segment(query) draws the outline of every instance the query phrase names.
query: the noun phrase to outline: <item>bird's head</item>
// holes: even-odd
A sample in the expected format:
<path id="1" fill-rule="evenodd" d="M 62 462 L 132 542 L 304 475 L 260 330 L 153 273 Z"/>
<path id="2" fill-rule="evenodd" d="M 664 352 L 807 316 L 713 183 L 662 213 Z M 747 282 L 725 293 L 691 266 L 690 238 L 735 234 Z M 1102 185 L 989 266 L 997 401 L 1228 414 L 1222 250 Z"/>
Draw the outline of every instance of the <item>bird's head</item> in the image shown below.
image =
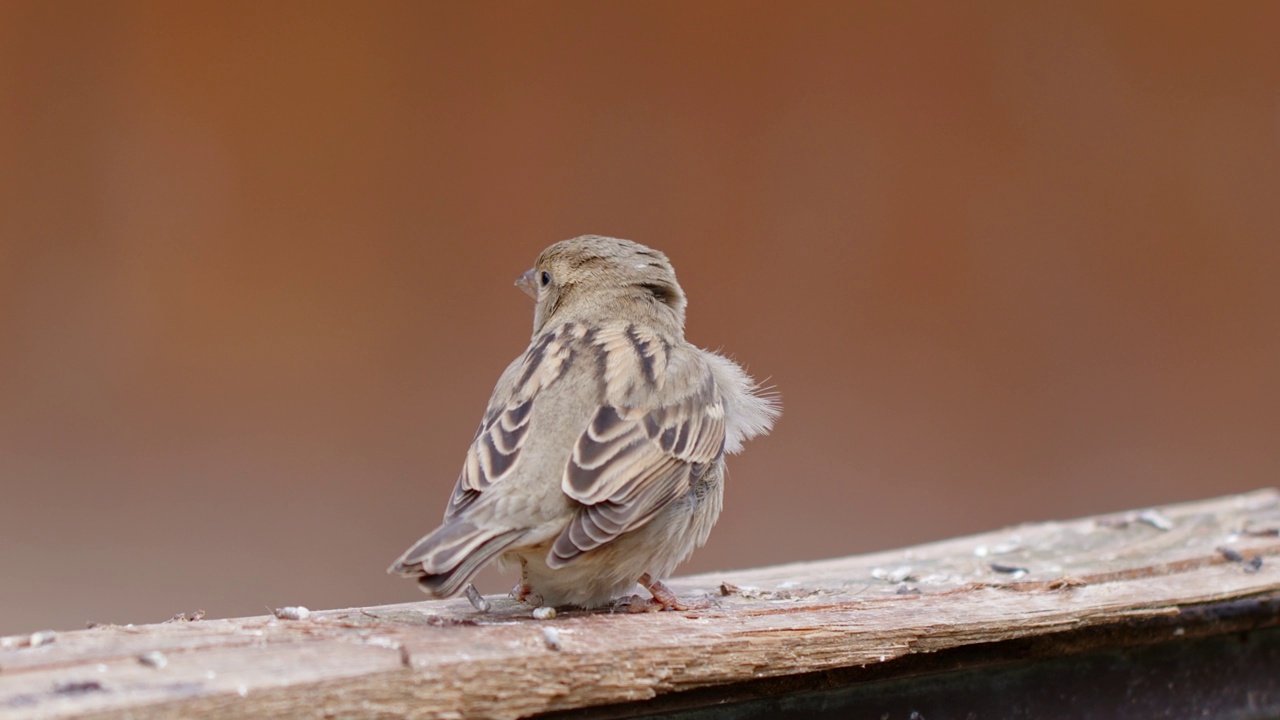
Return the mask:
<path id="1" fill-rule="evenodd" d="M 553 244 L 541 253 L 534 266 L 520 276 L 514 283 L 535 300 L 534 336 L 553 321 L 619 319 L 645 321 L 677 333 L 683 332 L 686 299 L 668 259 L 663 253 L 631 241 L 600 236 L 586 235 Z"/>

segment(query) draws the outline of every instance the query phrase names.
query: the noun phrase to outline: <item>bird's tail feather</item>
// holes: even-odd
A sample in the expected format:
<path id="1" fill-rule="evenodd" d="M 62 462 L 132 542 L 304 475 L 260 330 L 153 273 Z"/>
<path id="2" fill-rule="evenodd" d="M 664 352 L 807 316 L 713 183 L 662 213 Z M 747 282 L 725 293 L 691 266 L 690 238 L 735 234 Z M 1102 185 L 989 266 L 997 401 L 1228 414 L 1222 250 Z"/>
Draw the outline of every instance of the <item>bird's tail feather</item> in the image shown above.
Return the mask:
<path id="1" fill-rule="evenodd" d="M 438 598 L 450 597 L 459 593 L 479 570 L 518 539 L 521 531 L 482 529 L 465 520 L 454 518 L 420 540 L 406 552 L 388 569 L 389 573 L 418 578 L 420 586 L 428 595 Z"/>

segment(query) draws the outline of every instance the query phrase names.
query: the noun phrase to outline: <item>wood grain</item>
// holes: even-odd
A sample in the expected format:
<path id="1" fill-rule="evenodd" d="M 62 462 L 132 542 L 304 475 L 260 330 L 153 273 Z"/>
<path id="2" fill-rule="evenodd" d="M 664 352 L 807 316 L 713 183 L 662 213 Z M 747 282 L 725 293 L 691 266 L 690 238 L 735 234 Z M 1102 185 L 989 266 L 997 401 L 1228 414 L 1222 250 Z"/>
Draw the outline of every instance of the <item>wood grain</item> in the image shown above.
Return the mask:
<path id="1" fill-rule="evenodd" d="M 693 611 L 634 615 L 573 611 L 548 620 L 534 620 L 527 605 L 492 596 L 493 611 L 478 615 L 464 599 L 315 612 L 305 620 L 286 621 L 267 616 L 124 627 L 109 626 L 42 637 L 16 636 L 0 640 L 0 715 L 5 718 L 130 716 L 135 718 L 309 716 L 444 718 L 486 717 L 515 718 L 550 711 L 624 703 L 697 688 L 723 687 L 752 680 L 890 663 L 906 656 L 1163 617 L 1171 620 L 1169 633 L 1196 632 L 1197 616 L 1186 608 L 1280 593 L 1280 492 L 1268 491 L 1077 521 L 1038 523 L 884 553 L 677 579 L 671 588 L 707 607 Z"/>

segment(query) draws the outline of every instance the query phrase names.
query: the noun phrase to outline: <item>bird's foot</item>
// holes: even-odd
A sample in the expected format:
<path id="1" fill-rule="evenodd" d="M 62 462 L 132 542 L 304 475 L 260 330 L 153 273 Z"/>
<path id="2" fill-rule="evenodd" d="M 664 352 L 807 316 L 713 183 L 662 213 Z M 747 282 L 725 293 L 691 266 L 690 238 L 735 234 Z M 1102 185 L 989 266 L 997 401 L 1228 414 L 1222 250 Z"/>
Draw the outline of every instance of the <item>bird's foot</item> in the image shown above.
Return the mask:
<path id="1" fill-rule="evenodd" d="M 622 598 L 616 601 L 616 606 L 630 613 L 654 612 L 659 611 L 681 611 L 693 609 L 691 605 L 681 601 L 673 592 L 660 581 L 652 579 L 649 574 L 645 573 L 639 578 L 638 583 L 651 593 L 652 597 L 648 598 L 638 595 L 634 595 Z"/>
<path id="2" fill-rule="evenodd" d="M 521 581 L 514 586 L 510 593 L 510 597 L 520 602 L 526 603 L 533 606 L 538 607 L 543 605 L 543 599 L 541 595 L 534 592 L 532 588 L 527 582 Z"/>
<path id="3" fill-rule="evenodd" d="M 615 599 L 613 603 L 613 612 L 621 612 L 631 614 L 637 614 L 649 612 L 657 612 L 664 609 L 660 603 L 649 597 L 644 597 L 640 595 L 631 595 Z"/>

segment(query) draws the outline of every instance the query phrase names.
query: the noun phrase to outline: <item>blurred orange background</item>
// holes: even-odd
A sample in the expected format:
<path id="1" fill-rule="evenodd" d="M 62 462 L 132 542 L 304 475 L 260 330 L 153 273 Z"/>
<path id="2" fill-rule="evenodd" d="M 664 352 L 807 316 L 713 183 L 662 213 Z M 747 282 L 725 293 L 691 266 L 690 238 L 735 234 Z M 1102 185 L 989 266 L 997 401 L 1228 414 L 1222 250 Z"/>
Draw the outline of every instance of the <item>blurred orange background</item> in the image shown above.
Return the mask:
<path id="1" fill-rule="evenodd" d="M 732 461 L 724 517 L 685 571 L 737 568 L 888 548 L 1026 521 L 1134 508 L 1276 485 L 1280 462 L 1280 4 L 826 3 L 192 3 L 6 2 L 0 18 L 0 633 L 165 619 L 200 607 L 213 617 L 264 613 L 264 606 L 341 607 L 420 599 L 414 585 L 383 573 L 399 551 L 436 524 L 494 380 L 528 340 L 532 305 L 511 283 L 547 243 L 587 232 L 627 237 L 667 251 L 690 298 L 689 339 L 731 353 L 782 391 L 786 411 L 775 432 Z M 486 574 L 481 591 L 504 593 L 511 579 Z"/>

